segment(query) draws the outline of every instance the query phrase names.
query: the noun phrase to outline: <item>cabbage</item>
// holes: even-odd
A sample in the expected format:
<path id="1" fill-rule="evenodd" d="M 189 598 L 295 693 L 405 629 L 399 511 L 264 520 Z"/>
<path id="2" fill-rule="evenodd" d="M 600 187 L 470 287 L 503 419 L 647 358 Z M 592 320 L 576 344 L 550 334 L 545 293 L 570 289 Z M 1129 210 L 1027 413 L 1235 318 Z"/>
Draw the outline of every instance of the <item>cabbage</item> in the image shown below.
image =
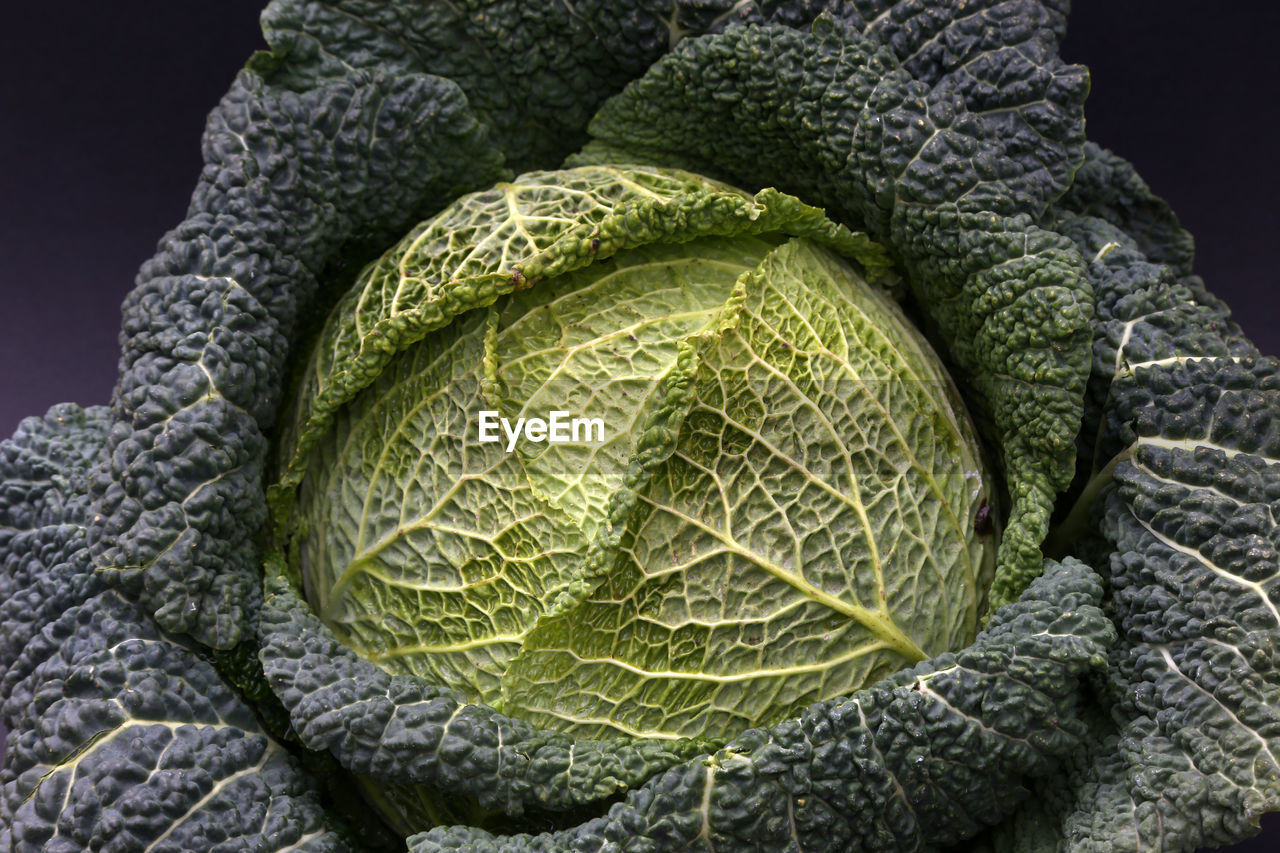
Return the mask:
<path id="1" fill-rule="evenodd" d="M 391 673 L 419 676 L 459 697 L 577 737 L 728 737 L 751 727 L 783 720 L 815 702 L 854 692 L 905 666 L 970 644 L 977 633 L 994 564 L 994 536 L 975 533 L 975 519 L 993 500 L 974 429 L 939 358 L 858 259 L 884 279 L 884 250 L 786 195 L 749 196 L 673 169 L 597 166 L 528 175 L 458 200 L 370 265 L 328 318 L 296 404 L 298 447 L 284 446 L 284 467 L 301 480 L 292 520 L 296 568 L 311 607 L 343 643 Z M 544 421 L 532 435 L 512 432 L 521 419 Z"/>
<path id="2" fill-rule="evenodd" d="M 267 40 L 208 117 L 202 172 L 185 219 L 166 236 L 124 305 L 120 378 L 109 409 L 59 405 L 0 445 L 0 690 L 10 737 L 0 784 L 0 846 L 21 850 L 788 850 L 1186 850 L 1243 839 L 1280 803 L 1280 464 L 1280 361 L 1260 354 L 1192 270 L 1191 239 L 1125 161 L 1084 139 L 1085 70 L 1057 57 L 1066 9 L 1038 0 L 880 2 L 273 0 L 262 17 Z M 608 432 L 551 443 L 557 410 Z M 515 442 L 480 442 L 481 417 L 521 424 Z M 937 490 L 912 494 L 927 471 Z"/>

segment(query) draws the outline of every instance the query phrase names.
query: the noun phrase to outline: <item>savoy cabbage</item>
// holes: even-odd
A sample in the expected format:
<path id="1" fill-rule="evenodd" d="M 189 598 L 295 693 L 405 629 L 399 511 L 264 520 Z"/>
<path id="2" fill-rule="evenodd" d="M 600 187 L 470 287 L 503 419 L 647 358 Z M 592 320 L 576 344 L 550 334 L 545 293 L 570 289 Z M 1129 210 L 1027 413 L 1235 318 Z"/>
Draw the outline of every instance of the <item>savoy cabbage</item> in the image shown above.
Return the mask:
<path id="1" fill-rule="evenodd" d="M 1245 838 L 1280 795 L 1280 680 L 1275 671 L 1280 378 L 1190 271 L 1190 241 L 1126 162 L 1083 139 L 1084 70 L 1056 58 L 1065 11 L 1051 2 L 532 4 L 276 0 L 262 18 L 271 51 L 254 56 L 208 121 L 204 171 L 185 220 L 168 236 L 126 303 L 121 377 L 110 409 L 58 406 L 2 444 L 3 713 L 12 730 L 4 770 L 0 841 L 14 849 L 639 849 L 1186 849 Z M 545 660 L 634 633 L 670 609 L 735 598 L 695 561 L 635 612 L 615 605 L 640 588 L 611 589 L 663 545 L 696 545 L 711 505 L 679 527 L 653 527 L 654 507 L 729 496 L 716 467 L 742 457 L 755 489 L 726 523 L 760 567 L 779 524 L 802 520 L 828 546 L 799 551 L 787 590 L 820 578 L 785 614 L 822 595 L 847 617 L 780 658 L 827 672 L 871 619 L 859 598 L 858 543 L 904 542 L 894 614 L 848 680 L 774 690 L 753 682 L 719 720 L 683 709 L 726 705 L 646 675 L 625 683 Z M 809 456 L 798 466 L 755 424 L 763 462 L 729 437 L 730 406 L 704 404 L 716 391 L 762 422 L 793 405 L 867 427 L 850 387 L 815 364 L 854 334 L 857 299 L 875 301 L 880 367 L 938 372 L 937 381 L 883 384 L 888 404 L 931 422 L 899 445 L 934 455 L 947 486 L 850 525 L 804 489 L 840 496 L 839 474 L 812 476 L 826 449 L 789 416 L 776 436 Z M 511 455 L 448 446 L 438 419 L 473 414 L 481 397 L 506 415 L 532 404 L 586 394 L 635 427 L 619 445 Z M 458 498 L 523 574 L 505 593 L 389 605 L 400 564 L 343 553 L 385 524 L 379 548 L 462 574 L 485 562 L 472 528 L 416 537 L 425 486 Z M 550 304 L 563 308 L 559 336 L 612 314 L 647 325 L 623 356 L 589 341 L 545 376 L 535 357 Z M 738 617 L 724 655 L 708 633 L 693 640 L 703 687 L 757 644 L 769 656 L 806 628 L 753 639 Z M 956 390 L 879 290 L 889 283 L 946 358 Z M 689 654 L 654 661 L 652 636 L 610 662 L 676 671 Z M 471 632 L 485 622 L 520 634 L 503 658 Z M 993 487 L 964 418 L 964 393 L 996 473 Z M 744 368 L 750 364 L 797 386 L 792 404 Z M 662 286 L 626 270 L 658 266 L 697 285 Z M 778 333 L 774 320 L 811 328 L 815 347 Z M 645 696 L 639 723 L 611 691 Z M 970 569 L 957 586 L 933 548 Z M 692 259 L 719 268 L 719 277 L 677 271 Z M 998 532 L 994 576 L 978 569 Z M 562 726 L 566 700 L 591 720 Z M 483 474 L 519 465 L 523 479 Z M 638 372 L 619 383 L 617 358 Z"/>

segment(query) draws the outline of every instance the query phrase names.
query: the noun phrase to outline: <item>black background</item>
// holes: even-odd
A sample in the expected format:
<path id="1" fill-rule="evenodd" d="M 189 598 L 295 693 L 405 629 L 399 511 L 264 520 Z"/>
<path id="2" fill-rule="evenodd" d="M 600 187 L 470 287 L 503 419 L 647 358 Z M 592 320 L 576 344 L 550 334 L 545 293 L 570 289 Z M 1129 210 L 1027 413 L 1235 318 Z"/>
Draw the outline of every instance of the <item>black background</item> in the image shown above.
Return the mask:
<path id="1" fill-rule="evenodd" d="M 119 306 L 140 263 L 149 257 L 162 233 L 180 221 L 201 165 L 199 142 L 204 119 L 250 52 L 263 47 L 256 23 L 260 0 L 96 3 L 51 1 L 8 5 L 0 15 L 0 347 L 0 435 L 9 435 L 20 419 L 66 399 L 88 405 L 107 401 L 115 378 Z M 1063 56 L 1091 67 L 1093 88 L 1086 110 L 1090 138 L 1130 159 L 1155 191 L 1167 198 L 1197 240 L 1197 272 L 1234 310 L 1236 319 L 1265 353 L 1280 353 L 1280 302 L 1274 290 L 1280 234 L 1280 167 L 1275 158 L 1280 118 L 1280 4 L 1261 2 L 1209 3 L 1166 0 L 1077 0 Z M 1280 818 L 1264 820 L 1264 835 L 1233 850 L 1259 852 L 1280 849 Z"/>

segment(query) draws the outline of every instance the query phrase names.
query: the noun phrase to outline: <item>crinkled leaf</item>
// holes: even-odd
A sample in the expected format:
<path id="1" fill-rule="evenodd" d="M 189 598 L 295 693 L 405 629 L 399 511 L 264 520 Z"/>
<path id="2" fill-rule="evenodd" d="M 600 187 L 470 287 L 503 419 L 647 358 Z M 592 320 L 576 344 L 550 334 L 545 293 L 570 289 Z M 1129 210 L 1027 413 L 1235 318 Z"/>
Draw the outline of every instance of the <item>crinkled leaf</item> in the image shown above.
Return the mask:
<path id="1" fill-rule="evenodd" d="M 572 829 L 540 835 L 498 836 L 468 827 L 437 829 L 408 839 L 413 853 L 443 850 L 510 851 L 595 850 L 643 839 L 661 849 L 744 849 L 844 851 L 914 850 L 954 843 L 1008 814 L 1026 793 L 1020 786 L 1027 775 L 1051 774 L 1062 757 L 1079 748 L 1087 730 L 1077 717 L 1082 675 L 1103 665 L 1114 628 L 1097 607 L 1102 591 L 1095 575 L 1081 563 L 1050 564 L 1019 601 L 997 611 L 972 647 L 919 664 L 849 698 L 816 704 L 794 719 L 770 728 L 751 730 L 715 753 L 660 774 L 603 816 Z"/>
<path id="2" fill-rule="evenodd" d="M 1122 230 L 1151 264 L 1168 266 L 1176 276 L 1185 276 L 1191 273 L 1194 246 L 1192 236 L 1182 229 L 1174 212 L 1163 199 L 1155 195 L 1127 161 L 1092 142 L 1087 142 L 1084 147 L 1085 157 L 1068 190 L 1049 212 L 1050 224 L 1065 214 L 1100 219 Z M 1106 289 L 1114 295 L 1116 287 L 1110 286 Z"/>
<path id="3" fill-rule="evenodd" d="M 261 620 L 263 665 L 267 676 L 289 712 L 300 740 L 312 749 L 332 751 L 347 769 L 392 784 L 426 783 L 440 790 L 474 797 L 482 806 L 518 816 L 530 807 L 560 810 L 604 799 L 641 784 L 653 774 L 698 754 L 705 747 L 697 741 L 585 741 L 538 730 L 524 721 L 510 719 L 484 706 L 459 703 L 446 689 L 429 685 L 422 678 L 392 675 L 360 657 L 336 639 L 286 582 L 270 580 Z"/>
<path id="4" fill-rule="evenodd" d="M 655 156 L 668 152 L 750 185 L 769 182 L 828 206 L 835 215 L 885 241 L 904 266 L 915 298 L 936 324 L 968 386 L 981 401 L 1005 469 L 1012 503 L 991 598 L 997 603 L 1010 599 L 1039 568 L 1039 550 L 1054 497 L 1070 481 L 1087 369 L 1091 297 L 1078 255 L 1067 240 L 1032 224 L 1062 190 L 1081 158 L 1081 102 L 1087 88 L 1085 75 L 1044 50 L 1042 144 L 1030 146 L 1019 132 L 1007 137 L 1009 114 L 1002 110 L 969 112 L 951 77 L 930 84 L 915 78 L 890 50 L 834 19 L 821 19 L 810 34 L 779 27 L 743 28 L 683 43 L 603 108 L 591 128 L 604 142 Z"/>
<path id="5" fill-rule="evenodd" d="M 722 735 L 789 716 L 820 699 L 846 694 L 925 657 L 968 644 L 977 632 L 987 582 L 983 539 L 972 534 L 973 517 L 987 497 L 970 427 L 939 364 L 888 298 L 868 287 L 851 286 L 857 273 L 800 239 L 775 250 L 747 276 L 720 327 L 694 336 L 684 369 L 667 380 L 685 385 L 690 401 L 663 457 L 642 483 L 601 583 L 583 602 L 537 625 L 504 683 L 504 709 L 549 726 L 579 732 L 659 736 Z"/>
<path id="6" fill-rule="evenodd" d="M 107 849 L 169 851 L 175 853 L 219 849 L 335 851 L 346 847 L 326 828 L 314 784 L 302 774 L 288 753 L 259 729 L 251 710 L 220 682 L 213 667 L 147 625 L 148 617 L 109 590 L 67 611 L 27 647 L 19 664 L 30 673 L 16 685 L 5 704 L 5 716 L 16 725 L 8 743 L 2 787 L 14 851 Z"/>
<path id="7" fill-rule="evenodd" d="M 1216 299 L 1158 259 L 1182 265 L 1186 244 L 1166 210 L 1122 159 L 1091 151 L 1112 179 L 1081 184 L 1052 212 L 1062 232 L 1072 235 L 1088 258 L 1098 306 L 1079 501 L 1054 538 L 1095 554 L 1112 589 L 1107 610 L 1121 634 L 1111 656 L 1104 695 L 1112 719 L 1094 736 L 1094 746 L 1055 789 L 1051 819 L 1059 844 L 1082 850 L 1185 850 L 1240 841 L 1256 832 L 1259 815 L 1280 808 L 1280 674 L 1275 658 L 1280 624 L 1280 362 L 1257 355 Z"/>
<path id="8" fill-rule="evenodd" d="M 102 579 L 83 570 L 85 539 L 82 523 L 88 476 L 101 451 L 111 417 L 105 407 L 82 408 L 71 403 L 52 407 L 44 417 L 24 419 L 11 439 L 0 443 L 0 668 L 0 695 L 8 696 L 18 675 L 12 668 L 29 641 L 62 612 L 103 590 Z"/>
<path id="9" fill-rule="evenodd" d="M 148 616 L 103 584 L 93 571 L 84 538 L 86 479 L 104 446 L 109 418 L 106 408 L 83 410 L 69 404 L 53 408 L 44 419 L 28 419 L 0 449 L 0 515 L 13 525 L 5 530 L 3 626 L 3 721 L 10 730 L 0 784 L 4 848 L 16 851 L 140 850 L 197 851 L 228 849 L 336 851 L 344 847 L 325 827 L 316 791 L 279 744 L 262 733 L 251 710 L 220 682 L 212 666 L 158 631 Z"/>
<path id="10" fill-rule="evenodd" d="M 588 166 L 566 172 L 532 173 L 472 195 L 418 226 L 365 272 L 330 315 L 299 388 L 296 406 L 280 440 L 282 476 L 275 490 L 277 514 L 286 517 L 293 487 L 300 483 L 314 443 L 326 434 L 334 414 L 374 379 L 399 352 L 466 311 L 492 304 L 498 297 L 607 258 L 622 249 L 659 242 L 685 242 L 699 236 L 779 232 L 811 236 L 857 258 L 878 273 L 888 266 L 881 249 L 863 236 L 833 224 L 818 210 L 776 192 L 766 191 L 753 198 L 710 180 L 676 170 L 641 167 Z"/>
<path id="11" fill-rule="evenodd" d="M 327 262 L 350 240 L 378 233 L 465 187 L 493 180 L 498 160 L 456 86 L 439 78 L 378 76 L 349 79 L 300 94 L 272 89 L 246 71 L 210 117 L 205 139 L 206 168 L 185 221 L 169 234 L 158 256 L 143 267 L 138 286 L 125 303 L 121 380 L 115 394 L 107 463 L 93 476 L 93 522 L 88 533 L 97 565 L 154 611 L 165 629 L 189 633 L 210 646 L 229 647 L 237 641 L 260 596 L 254 536 L 266 517 L 261 485 L 267 443 L 263 431 L 271 426 L 281 396 L 282 372 L 290 335 Z"/>
<path id="12" fill-rule="evenodd" d="M 569 2 L 510 3 L 505 0 L 404 0 L 394 3 L 364 0 L 274 0 L 263 14 L 263 29 L 272 52 L 256 55 L 249 65 L 274 85 L 307 89 L 347 76 L 354 69 L 393 73 L 439 75 L 457 83 L 516 173 L 552 167 L 586 140 L 585 125 L 604 101 L 683 38 L 720 28 L 733 21 L 759 20 L 762 14 L 799 13 L 801 21 L 809 21 L 817 11 L 807 2 L 776 4 L 737 0 L 576 0 Z"/>

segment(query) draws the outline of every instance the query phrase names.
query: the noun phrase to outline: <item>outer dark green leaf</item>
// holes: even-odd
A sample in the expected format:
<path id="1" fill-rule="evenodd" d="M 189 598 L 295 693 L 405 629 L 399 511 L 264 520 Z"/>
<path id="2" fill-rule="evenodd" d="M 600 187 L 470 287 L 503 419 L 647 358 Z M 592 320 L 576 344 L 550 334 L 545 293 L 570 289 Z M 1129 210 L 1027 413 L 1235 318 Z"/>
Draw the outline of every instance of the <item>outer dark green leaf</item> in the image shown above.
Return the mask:
<path id="1" fill-rule="evenodd" d="M 1108 612 L 1122 635 L 1112 652 L 1104 695 L 1113 719 L 1097 728 L 1088 757 L 1048 788 L 1053 838 L 1037 842 L 1088 851 L 1186 850 L 1236 842 L 1256 832 L 1259 814 L 1280 806 L 1280 533 L 1280 362 L 1257 355 L 1219 302 L 1158 258 L 1185 265 L 1189 246 L 1172 217 L 1124 161 L 1106 152 L 1090 151 L 1090 169 L 1110 177 L 1080 184 L 1053 213 L 1061 230 L 1075 239 L 1089 263 L 1098 306 L 1079 507 L 1056 538 L 1075 545 L 1084 537 L 1111 585 Z"/>
<path id="2" fill-rule="evenodd" d="M 23 420 L 13 438 L 0 444 L 0 587 L 0 684 L 10 684 L 10 669 L 28 642 L 49 622 L 70 607 L 103 590 L 102 580 L 83 570 L 85 538 L 82 526 L 88 472 L 97 460 L 110 419 L 104 407 L 84 409 L 72 404 L 55 405 L 44 417 Z"/>
<path id="3" fill-rule="evenodd" d="M 309 89 L 321 80 L 340 79 L 356 68 L 401 74 L 424 73 L 449 78 L 459 85 L 479 119 L 488 126 L 515 173 L 552 166 L 584 142 L 586 122 L 605 100 L 687 34 L 695 34 L 745 15 L 754 4 L 725 0 L 635 0 L 517 3 L 510 0 L 412 0 L 390 3 L 373 0 L 275 0 L 264 13 L 262 25 L 273 52 L 257 56 L 250 65 L 275 85 Z"/>
<path id="4" fill-rule="evenodd" d="M 1227 307 L 1205 291 L 1199 279 L 1189 275 L 1192 249 L 1190 235 L 1182 231 L 1167 204 L 1153 194 L 1127 162 L 1091 144 L 1075 186 L 1046 216 L 1046 223 L 1074 241 L 1088 261 L 1097 303 L 1084 425 L 1078 438 L 1077 473 L 1080 483 L 1103 468 L 1134 440 L 1127 412 L 1115 413 L 1108 399 L 1121 392 L 1128 398 L 1133 385 L 1125 366 L 1130 362 L 1158 361 L 1184 354 L 1231 356 L 1255 354 L 1256 350 L 1230 319 Z"/>
<path id="5" fill-rule="evenodd" d="M 324 828 L 316 792 L 283 749 L 261 732 L 251 710 L 224 686 L 208 662 L 159 633 L 147 615 L 105 586 L 93 572 L 83 530 L 86 508 L 85 481 L 104 446 L 108 410 L 62 405 L 42 419 L 27 419 L 12 439 L 0 444 L 0 516 L 3 520 L 4 571 L 0 576 L 4 644 L 0 649 L 4 724 L 10 729 L 0 784 L 0 848 L 16 851 L 75 851 L 338 850 L 342 845 Z"/>
<path id="6" fill-rule="evenodd" d="M 305 89 L 322 80 L 343 78 L 354 68 L 399 73 L 424 73 L 449 78 L 460 85 L 480 120 L 489 126 L 515 172 L 549 167 L 586 141 L 585 124 L 604 101 L 682 40 L 742 22 L 774 22 L 806 29 L 820 13 L 834 14 L 867 37 L 887 46 L 915 77 L 957 93 L 1006 139 L 1009 154 L 1045 165 L 1044 149 L 1057 144 L 1064 119 L 1053 90 L 1078 73 L 1056 59 L 1055 46 L 1066 13 L 1055 4 L 993 0 L 936 3 L 733 0 L 583 0 L 572 3 L 513 3 L 508 0 L 377 2 L 373 0 L 274 0 L 262 16 L 271 53 L 258 55 L 250 65 L 274 85 Z M 1063 183 L 1070 168 L 1059 162 L 1054 179 Z"/>
<path id="7" fill-rule="evenodd" d="M 1194 249 L 1191 235 L 1181 228 L 1175 214 L 1164 200 L 1154 195 L 1128 162 L 1093 142 L 1085 144 L 1085 160 L 1073 178 L 1071 187 L 1050 213 L 1050 217 L 1067 212 L 1080 216 L 1100 219 L 1123 230 L 1151 264 L 1168 266 L 1176 276 L 1190 275 Z"/>
<path id="8" fill-rule="evenodd" d="M 250 709 L 221 684 L 213 667 L 149 627 L 147 616 L 109 590 L 68 611 L 28 646 L 18 664 L 25 677 L 13 684 L 3 710 L 16 729 L 9 737 L 3 777 L 6 818 L 13 851 L 144 850 L 178 853 L 207 850 L 344 850 L 335 836 L 324 828 L 316 791 L 283 748 L 261 732 Z"/>

